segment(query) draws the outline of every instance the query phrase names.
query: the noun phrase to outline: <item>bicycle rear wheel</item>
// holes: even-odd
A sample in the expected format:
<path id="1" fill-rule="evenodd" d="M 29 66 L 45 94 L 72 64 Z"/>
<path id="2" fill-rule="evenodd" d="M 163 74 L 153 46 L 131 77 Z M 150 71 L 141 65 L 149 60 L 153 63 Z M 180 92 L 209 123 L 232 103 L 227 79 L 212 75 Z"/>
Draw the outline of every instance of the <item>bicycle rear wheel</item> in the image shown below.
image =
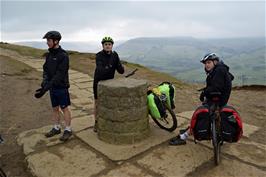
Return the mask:
<path id="1" fill-rule="evenodd" d="M 212 133 L 212 140 L 214 155 L 214 161 L 215 165 L 219 165 L 220 159 L 220 144 L 218 140 L 216 128 L 216 123 L 214 118 L 212 121 L 212 127 L 211 125 Z"/>
<path id="2" fill-rule="evenodd" d="M 171 109 L 167 106 L 166 107 L 166 115 L 168 115 L 164 118 L 157 119 L 151 116 L 154 122 L 161 128 L 165 130 L 170 132 L 174 131 L 177 127 L 177 121 L 176 116 L 173 110 Z"/>

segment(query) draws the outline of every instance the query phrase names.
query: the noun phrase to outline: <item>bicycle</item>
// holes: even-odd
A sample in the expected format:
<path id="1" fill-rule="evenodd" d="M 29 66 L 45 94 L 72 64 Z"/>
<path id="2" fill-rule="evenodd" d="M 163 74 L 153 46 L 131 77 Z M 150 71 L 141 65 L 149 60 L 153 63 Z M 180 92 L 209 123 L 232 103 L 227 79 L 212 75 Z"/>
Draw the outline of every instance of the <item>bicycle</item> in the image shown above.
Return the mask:
<path id="1" fill-rule="evenodd" d="M 163 108 L 164 112 L 165 111 L 162 117 L 158 118 L 153 117 L 149 111 L 149 114 L 153 120 L 160 128 L 170 132 L 174 131 L 177 127 L 177 119 L 175 114 L 172 108 L 168 106 L 167 101 L 167 96 L 165 94 L 161 94 L 159 97 L 159 99 L 160 103 Z M 135 72 L 139 69 L 134 69 L 134 70 L 125 76 L 127 78 L 135 74 Z M 169 115 L 170 113 L 170 117 Z"/>
<path id="2" fill-rule="evenodd" d="M 210 114 L 209 112 L 211 123 L 211 134 L 213 147 L 214 157 L 214 161 L 215 165 L 219 165 L 220 159 L 221 146 L 223 143 L 221 135 L 221 122 L 220 109 L 219 102 L 221 94 L 220 92 L 212 92 L 211 94 L 210 92 L 211 100 L 211 104 L 209 110 Z"/>
<path id="3" fill-rule="evenodd" d="M 167 103 L 167 98 L 165 94 L 161 94 L 159 97 L 160 101 L 160 103 L 165 111 L 162 117 L 158 118 L 153 117 L 149 111 L 149 114 L 153 120 L 160 128 L 170 132 L 173 132 L 177 127 L 177 119 L 175 114 L 173 110 L 174 109 L 171 109 Z M 170 117 L 169 115 L 170 113 Z"/>

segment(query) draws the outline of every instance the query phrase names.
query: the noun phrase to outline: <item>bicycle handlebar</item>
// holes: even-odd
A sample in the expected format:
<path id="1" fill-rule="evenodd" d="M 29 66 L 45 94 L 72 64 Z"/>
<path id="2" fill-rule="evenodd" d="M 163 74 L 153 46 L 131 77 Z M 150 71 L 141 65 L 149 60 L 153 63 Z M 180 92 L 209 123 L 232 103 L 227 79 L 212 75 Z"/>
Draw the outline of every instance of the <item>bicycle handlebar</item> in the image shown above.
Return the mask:
<path id="1" fill-rule="evenodd" d="M 135 69 L 131 72 L 125 76 L 127 78 L 135 74 L 135 73 L 138 69 L 137 68 Z"/>

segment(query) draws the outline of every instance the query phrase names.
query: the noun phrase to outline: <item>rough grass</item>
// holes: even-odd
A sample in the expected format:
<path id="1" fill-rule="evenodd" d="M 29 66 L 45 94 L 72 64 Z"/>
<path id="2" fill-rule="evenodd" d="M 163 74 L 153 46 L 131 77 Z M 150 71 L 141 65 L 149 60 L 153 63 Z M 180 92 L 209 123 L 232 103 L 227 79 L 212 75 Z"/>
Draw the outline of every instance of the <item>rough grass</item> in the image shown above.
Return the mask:
<path id="1" fill-rule="evenodd" d="M 26 75 L 28 73 L 29 73 L 34 70 L 34 69 L 27 65 L 23 63 L 11 58 L 6 56 L 0 55 L 1 64 L 0 66 L 0 70 L 1 74 L 5 75 L 9 75 L 11 76 L 15 75 L 19 76 Z M 11 67 L 13 68 L 10 68 Z"/>
<path id="2" fill-rule="evenodd" d="M 43 56 L 46 51 L 47 50 L 38 49 L 30 47 L 19 45 L 12 44 L 1 42 L 0 43 L 0 47 L 5 49 L 9 49 L 15 51 L 21 55 L 25 56 L 29 56 L 33 57 L 40 58 Z"/>

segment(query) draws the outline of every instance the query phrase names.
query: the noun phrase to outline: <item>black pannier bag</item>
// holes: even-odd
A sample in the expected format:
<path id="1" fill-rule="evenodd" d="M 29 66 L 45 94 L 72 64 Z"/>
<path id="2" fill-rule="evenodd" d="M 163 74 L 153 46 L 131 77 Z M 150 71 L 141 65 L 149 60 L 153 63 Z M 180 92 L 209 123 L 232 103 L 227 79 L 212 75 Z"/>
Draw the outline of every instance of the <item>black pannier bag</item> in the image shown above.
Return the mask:
<path id="1" fill-rule="evenodd" d="M 230 142 L 237 142 L 241 137 L 243 133 L 243 127 L 241 119 L 237 111 L 231 106 L 224 106 L 221 110 L 220 114 L 221 118 L 221 133 L 223 141 Z"/>
<path id="2" fill-rule="evenodd" d="M 210 140 L 211 138 L 210 124 L 209 111 L 208 106 L 203 106 L 205 105 L 198 107 L 193 114 L 191 121 L 190 128 L 190 130 L 193 135 L 195 140 L 200 140 L 198 141 L 205 140 Z"/>

